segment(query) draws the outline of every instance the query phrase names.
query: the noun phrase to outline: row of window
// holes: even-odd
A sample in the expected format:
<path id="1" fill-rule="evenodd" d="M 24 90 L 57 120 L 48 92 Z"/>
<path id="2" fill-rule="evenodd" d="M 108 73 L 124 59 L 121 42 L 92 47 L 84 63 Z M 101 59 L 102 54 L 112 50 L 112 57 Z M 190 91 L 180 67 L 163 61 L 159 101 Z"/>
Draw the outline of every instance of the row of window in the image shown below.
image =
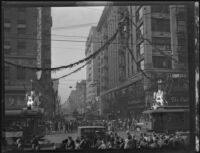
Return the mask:
<path id="1" fill-rule="evenodd" d="M 153 58 L 153 67 L 156 68 L 162 68 L 171 69 L 172 67 L 172 60 L 169 59 L 163 56 L 155 56 L 151 57 Z M 142 60 L 138 63 L 138 66 L 137 70 L 139 73 L 140 70 L 144 70 L 144 59 Z"/>
<path id="2" fill-rule="evenodd" d="M 170 32 L 170 20 L 168 19 L 162 19 L 152 18 L 151 21 L 151 25 L 152 31 L 165 32 Z"/>
<path id="3" fill-rule="evenodd" d="M 17 31 L 18 36 L 20 34 L 26 34 L 27 33 L 27 29 L 25 25 L 21 26 L 18 26 Z M 7 26 L 5 28 L 4 27 L 5 33 L 9 33 L 11 29 L 11 27 L 9 26 Z"/>
<path id="4" fill-rule="evenodd" d="M 164 13 L 169 14 L 169 6 L 167 5 L 153 5 L 155 6 L 151 6 L 151 12 L 154 13 Z"/>
<path id="5" fill-rule="evenodd" d="M 171 51 L 171 39 L 169 38 L 161 37 L 163 38 L 159 37 L 152 37 L 152 43 L 154 47 L 153 47 L 153 51 L 156 51 L 157 48 L 162 50 L 165 51 Z M 140 42 L 137 46 L 137 57 L 139 57 L 144 54 L 144 41 Z M 181 40 L 182 43 L 185 43 L 183 42 L 185 41 Z"/>
<path id="6" fill-rule="evenodd" d="M 153 67 L 156 68 L 164 68 L 171 69 L 172 67 L 172 60 L 163 56 L 153 56 Z"/>
<path id="7" fill-rule="evenodd" d="M 18 25 L 23 25 L 21 24 L 25 25 L 26 24 L 26 20 L 24 19 L 18 19 L 17 22 Z M 9 24 L 7 25 L 11 24 L 11 20 L 9 18 L 5 18 L 4 21 L 4 23 Z"/>
<path id="8" fill-rule="evenodd" d="M 26 74 L 25 70 L 21 68 L 17 68 L 17 77 L 16 75 L 18 81 L 19 80 L 25 80 L 26 78 Z M 9 66 L 8 68 L 6 65 L 5 70 L 5 80 L 8 80 L 10 78 L 11 72 L 10 74 L 11 70 Z"/>
<path id="9" fill-rule="evenodd" d="M 17 10 L 19 13 L 26 13 L 27 9 L 27 7 L 18 7 Z M 5 11 L 11 11 L 12 7 L 7 7 L 6 6 Z M 16 8 L 15 6 L 14 8 Z"/>
<path id="10" fill-rule="evenodd" d="M 162 19 L 152 18 L 151 21 L 151 25 L 152 31 L 165 32 L 170 32 L 170 20 L 168 19 Z M 143 37 L 144 31 L 144 27 L 142 23 L 137 29 L 136 34 L 137 37 L 140 38 L 141 38 L 141 34 Z M 181 23 L 180 23 L 178 24 L 183 24 Z"/>
<path id="11" fill-rule="evenodd" d="M 27 49 L 27 42 L 22 40 L 18 40 L 20 41 L 17 41 L 17 48 L 20 52 L 20 50 L 24 50 Z M 7 40 L 8 41 L 4 41 L 4 53 L 6 54 L 10 54 L 11 52 L 11 42 Z M 47 49 L 45 50 L 50 50 L 49 46 L 50 47 L 51 46 L 47 45 L 42 46 Z"/>
<path id="12" fill-rule="evenodd" d="M 153 43 L 155 47 L 160 49 L 164 51 L 171 51 L 171 39 L 169 38 L 164 38 L 156 37 L 152 37 L 152 43 Z M 153 52 L 155 49 L 155 48 L 153 48 Z"/>
<path id="13" fill-rule="evenodd" d="M 164 6 L 160 5 L 154 5 L 152 6 L 151 7 L 151 12 L 154 13 L 160 13 L 169 14 L 169 6 L 167 5 L 162 5 Z M 136 22 L 140 21 L 142 18 L 144 14 L 143 12 L 144 8 L 141 6 L 137 9 L 136 14 Z"/>
<path id="14" fill-rule="evenodd" d="M 17 48 L 18 50 L 25 49 L 26 49 L 27 46 L 26 41 L 18 41 L 17 44 Z M 5 41 L 4 44 L 4 51 L 6 54 L 10 52 L 11 50 L 11 45 L 10 41 Z"/>

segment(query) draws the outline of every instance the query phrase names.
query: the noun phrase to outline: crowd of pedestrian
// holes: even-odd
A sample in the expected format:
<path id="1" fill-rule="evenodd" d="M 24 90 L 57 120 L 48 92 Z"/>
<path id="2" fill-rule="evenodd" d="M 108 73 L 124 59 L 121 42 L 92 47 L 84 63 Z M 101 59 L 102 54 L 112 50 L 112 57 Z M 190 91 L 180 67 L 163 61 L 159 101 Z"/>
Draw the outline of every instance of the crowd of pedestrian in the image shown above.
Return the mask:
<path id="1" fill-rule="evenodd" d="M 55 131 L 61 131 L 65 133 L 69 133 L 76 132 L 78 128 L 78 126 L 104 126 L 109 131 L 119 131 L 134 130 L 136 128 L 136 124 L 140 121 L 138 121 L 134 119 L 130 120 L 131 119 L 118 119 L 114 120 L 80 120 L 73 120 L 63 121 L 59 121 L 55 123 Z"/>
<path id="2" fill-rule="evenodd" d="M 124 138 L 120 137 L 117 132 L 111 132 L 104 137 L 104 138 L 100 137 L 96 137 L 93 141 L 88 138 L 89 137 L 84 137 L 78 138 L 74 140 L 70 137 L 68 137 L 68 139 L 63 140 L 62 145 L 62 149 L 66 150 L 70 150 L 93 149 L 98 149 L 102 150 L 107 149 L 157 149 L 161 149 L 182 148 L 187 147 L 188 143 L 187 142 L 188 137 L 181 136 L 180 134 L 168 134 L 164 133 L 160 134 L 154 132 L 149 134 L 145 133 L 140 133 L 140 135 L 131 134 L 128 130 L 126 133 L 128 137 Z"/>

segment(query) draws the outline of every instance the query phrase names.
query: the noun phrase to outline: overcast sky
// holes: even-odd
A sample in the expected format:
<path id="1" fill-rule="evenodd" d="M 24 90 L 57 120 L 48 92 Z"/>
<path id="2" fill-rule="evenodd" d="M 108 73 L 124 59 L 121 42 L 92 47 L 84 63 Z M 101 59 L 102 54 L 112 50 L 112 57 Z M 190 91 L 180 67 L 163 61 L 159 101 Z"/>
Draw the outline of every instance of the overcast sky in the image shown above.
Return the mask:
<path id="1" fill-rule="evenodd" d="M 71 64 L 72 63 L 84 58 L 85 56 L 85 42 L 70 42 L 73 41 L 86 41 L 91 26 L 95 26 L 98 22 L 102 13 L 104 6 L 98 7 L 52 7 L 52 17 L 53 23 L 52 28 L 52 67 L 54 67 Z M 61 97 L 61 103 L 64 103 L 67 99 L 71 91 L 75 86 L 77 81 L 81 81 L 82 79 L 86 79 L 86 73 L 85 68 L 80 71 L 60 80 L 59 81 L 59 94 Z M 78 65 L 73 68 L 69 69 L 63 69 L 55 73 L 52 73 L 52 78 L 56 78 L 69 73 L 85 63 Z M 69 41 L 53 41 L 54 40 L 71 40 Z M 91 25 L 82 26 L 86 24 L 90 24 Z M 71 89 L 69 88 L 70 86 L 74 87 Z"/>

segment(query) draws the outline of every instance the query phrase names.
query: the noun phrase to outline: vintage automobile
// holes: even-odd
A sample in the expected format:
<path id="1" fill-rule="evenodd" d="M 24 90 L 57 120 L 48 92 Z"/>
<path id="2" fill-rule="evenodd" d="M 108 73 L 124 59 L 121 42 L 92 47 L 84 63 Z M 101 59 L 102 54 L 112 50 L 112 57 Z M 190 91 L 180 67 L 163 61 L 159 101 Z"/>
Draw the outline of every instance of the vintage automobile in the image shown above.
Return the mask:
<path id="1" fill-rule="evenodd" d="M 86 139 L 87 137 L 90 142 L 91 148 L 93 148 L 96 143 L 94 142 L 96 142 L 96 138 L 99 137 L 102 139 L 106 137 L 107 136 L 107 132 L 105 127 L 103 126 L 79 126 L 78 129 L 78 133 L 77 137 Z M 58 150 L 63 151 L 62 143 L 55 143 L 54 146 L 54 150 Z"/>
<path id="2" fill-rule="evenodd" d="M 81 137 L 86 137 L 91 138 L 98 134 L 100 136 L 102 136 L 106 134 L 106 128 L 103 126 L 79 126 L 78 129 L 78 136 Z"/>
<path id="3" fill-rule="evenodd" d="M 97 137 L 102 138 L 102 139 L 106 137 L 106 128 L 103 126 L 79 126 L 78 129 L 78 137 L 82 138 L 81 137 L 87 138 L 91 141 L 91 145 L 94 145 L 95 141 Z"/>

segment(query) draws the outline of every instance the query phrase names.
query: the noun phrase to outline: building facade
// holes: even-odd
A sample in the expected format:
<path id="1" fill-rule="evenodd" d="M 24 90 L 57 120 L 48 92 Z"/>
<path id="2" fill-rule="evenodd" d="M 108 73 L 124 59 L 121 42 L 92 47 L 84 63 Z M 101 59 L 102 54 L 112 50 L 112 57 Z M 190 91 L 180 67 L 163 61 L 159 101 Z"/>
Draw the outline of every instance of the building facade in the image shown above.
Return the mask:
<path id="1" fill-rule="evenodd" d="M 42 8 L 40 7 L 9 7 L 4 10 L 4 56 L 5 60 L 16 64 L 29 66 L 36 67 L 51 67 L 51 28 L 52 24 L 51 13 L 51 9 L 47 7 Z M 43 95 L 40 98 L 43 108 L 51 110 L 47 112 L 52 113 L 52 109 L 48 105 L 48 103 L 52 104 L 51 92 L 46 90 L 52 90 L 51 72 L 42 72 L 41 77 L 37 78 L 36 71 L 25 69 L 20 68 L 5 64 L 5 105 L 6 109 L 13 109 L 26 107 L 27 103 L 25 99 L 26 92 L 31 90 L 35 90 L 38 95 Z"/>
<path id="2" fill-rule="evenodd" d="M 37 7 L 38 12 L 37 25 L 37 66 L 40 67 L 47 68 L 51 68 L 51 31 L 52 23 L 51 8 L 49 7 Z M 41 92 L 41 102 L 46 111 L 45 112 L 46 116 L 48 116 L 48 118 L 53 118 L 55 117 L 56 105 L 56 99 L 55 97 L 56 95 L 53 88 L 55 84 L 52 80 L 51 77 L 51 71 L 43 71 L 42 70 L 40 79 L 34 82 L 35 83 L 34 85 L 35 89 Z"/>
<path id="3" fill-rule="evenodd" d="M 79 114 L 84 114 L 86 109 L 86 80 L 81 80 L 83 81 L 77 82 L 76 87 L 76 89 L 71 91 L 70 95 L 67 101 L 68 103 L 69 101 L 69 105 L 70 111 L 69 113 L 73 113 L 75 110 L 78 111 Z"/>
<path id="4" fill-rule="evenodd" d="M 36 41 L 37 33 L 37 17 L 38 13 L 36 8 L 30 8 L 20 7 L 18 8 L 14 7 L 4 8 L 4 60 L 21 65 L 36 66 L 36 61 L 37 52 L 36 54 L 37 44 L 37 39 Z M 5 69 L 5 107 L 7 108 L 18 107 L 22 107 L 26 106 L 25 95 L 27 90 L 31 90 L 31 84 L 30 79 L 36 79 L 35 72 L 29 70 L 25 70 L 21 68 L 17 68 L 13 66 L 5 64 Z"/>
<path id="5" fill-rule="evenodd" d="M 118 36 L 106 47 L 101 51 L 100 56 L 100 82 L 99 80 L 100 88 L 100 98 L 101 110 L 101 114 L 103 114 L 106 112 L 110 112 L 110 108 L 113 108 L 112 103 L 113 102 L 108 102 L 108 100 L 107 99 L 112 99 L 110 98 L 114 95 L 109 95 L 108 98 L 106 99 L 104 98 L 105 93 L 121 85 L 125 80 L 125 57 L 123 49 L 123 44 L 121 43 L 121 39 L 120 35 L 116 35 Z M 104 44 L 114 35 L 118 28 L 118 24 L 119 22 L 122 18 L 122 11 L 125 7 L 114 6 L 116 7 L 110 6 L 106 6 L 103 11 L 102 15 L 97 26 L 97 30 L 99 34 L 99 42 L 101 43 L 101 47 Z"/>
<path id="6" fill-rule="evenodd" d="M 98 55 L 88 63 L 86 69 L 86 102 L 88 103 L 94 101 L 95 101 L 95 99 L 99 94 L 99 87 L 100 69 L 100 56 Z M 86 57 L 87 57 L 94 53 L 98 49 L 100 45 L 98 42 L 98 32 L 96 31 L 96 27 L 92 26 L 90 30 L 86 44 L 86 48 L 85 53 Z"/>
<path id="7" fill-rule="evenodd" d="M 103 111 L 107 109 L 112 109 L 115 114 L 121 117 L 133 117 L 138 118 L 143 110 L 151 107 L 153 100 L 153 94 L 157 89 L 157 85 L 156 81 L 160 79 L 163 81 L 162 87 L 165 93 L 165 98 L 169 105 L 189 105 L 188 94 L 188 75 L 187 64 L 188 66 L 187 57 L 187 29 L 186 8 L 183 6 L 171 6 L 164 5 L 162 6 L 133 6 L 121 7 L 113 6 L 105 7 L 102 17 L 104 16 L 104 23 L 109 17 L 109 13 L 108 8 L 118 8 L 118 16 L 122 15 L 123 16 L 128 15 L 127 31 L 119 34 L 117 41 L 118 41 L 117 45 L 118 59 L 112 56 L 114 61 L 118 63 L 109 71 L 115 73 L 114 69 L 118 69 L 117 74 L 119 83 L 109 87 L 107 91 L 101 92 L 101 102 L 106 104 Z M 108 57 L 108 72 L 111 65 L 111 58 Z M 137 62 L 137 65 L 131 56 L 130 51 L 132 52 Z M 129 47 L 124 46 L 124 40 L 128 41 Z M 109 83 L 113 77 L 109 76 L 108 78 Z M 124 71 L 120 71 L 119 67 L 123 67 Z M 109 49 L 108 54 L 113 53 Z M 125 77 L 119 77 L 121 73 Z M 126 33 L 129 37 L 125 37 Z M 106 25 L 110 25 L 108 22 Z M 101 18 L 99 22 L 101 22 Z M 102 30 L 101 34 L 103 34 Z"/>

